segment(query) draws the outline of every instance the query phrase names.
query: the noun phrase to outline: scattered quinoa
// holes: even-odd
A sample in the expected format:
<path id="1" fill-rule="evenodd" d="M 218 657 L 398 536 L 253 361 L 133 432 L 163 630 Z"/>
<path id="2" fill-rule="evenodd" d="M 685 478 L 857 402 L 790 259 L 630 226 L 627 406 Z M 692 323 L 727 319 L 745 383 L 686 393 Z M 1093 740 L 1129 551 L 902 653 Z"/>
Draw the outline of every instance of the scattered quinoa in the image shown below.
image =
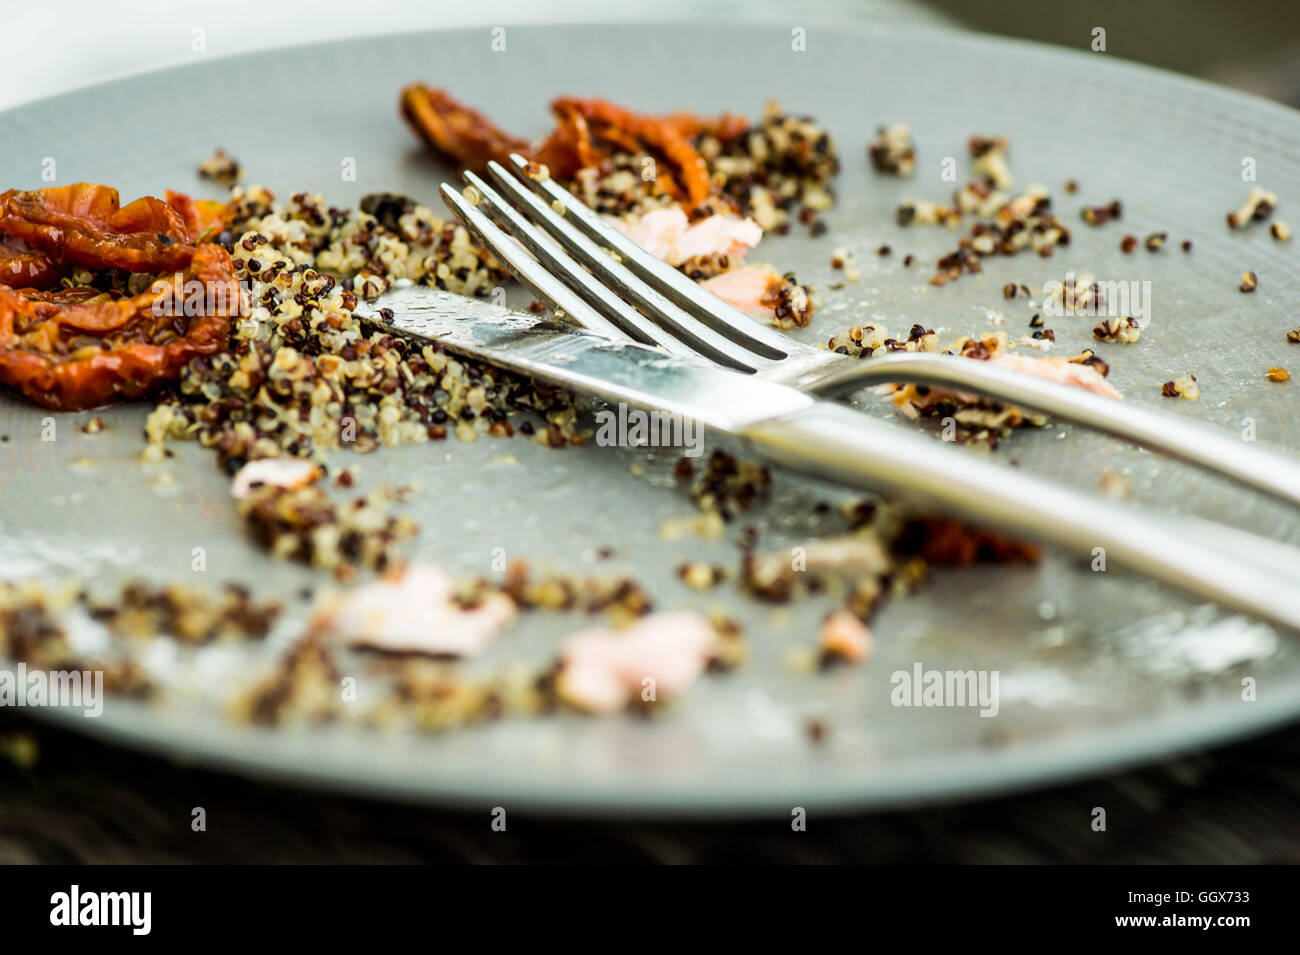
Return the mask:
<path id="1" fill-rule="evenodd" d="M 1269 380 L 1275 382 L 1285 382 L 1289 380 L 1291 376 L 1289 371 L 1285 368 L 1273 366 L 1267 369 L 1266 375 Z"/>
<path id="2" fill-rule="evenodd" d="M 513 435 L 518 414 L 542 422 L 533 439 L 555 448 L 579 442 L 574 395 L 451 356 L 437 343 L 415 344 L 353 314 L 360 299 L 371 300 L 400 282 L 409 281 L 477 297 L 506 280 L 506 273 L 464 230 L 404 197 L 381 193 L 365 197 L 358 212 L 328 206 L 321 197 L 299 192 L 287 205 L 276 205 L 270 192 L 255 186 L 231 192 L 238 211 L 219 239 L 230 248 L 250 305 L 246 318 L 236 324 L 228 352 L 191 361 L 175 389 L 164 395 L 146 423 L 146 459 L 159 459 L 167 439 L 188 439 L 213 448 L 230 474 L 252 459 L 287 455 L 310 457 L 343 447 L 363 454 L 384 446 L 441 440 L 452 435 L 463 441 Z"/>
<path id="3" fill-rule="evenodd" d="M 1101 226 L 1113 220 L 1122 219 L 1123 207 L 1121 200 L 1115 199 L 1104 205 L 1089 207 L 1084 207 L 1081 211 L 1081 218 L 1088 224 L 1094 226 Z"/>
<path id="4" fill-rule="evenodd" d="M 885 326 L 870 324 L 853 326 L 828 340 L 827 349 L 837 353 L 862 358 L 870 357 L 878 352 L 882 354 L 897 351 L 938 351 L 940 339 L 933 329 L 928 329 L 918 324 L 913 325 L 905 339 L 891 337 Z"/>
<path id="5" fill-rule="evenodd" d="M 913 418 L 926 417 L 943 419 L 944 427 L 939 436 L 957 443 L 996 448 L 999 440 L 1013 429 L 1025 426 L 1042 426 L 1049 420 L 1042 414 L 975 395 L 967 395 L 945 389 L 915 384 L 882 386 L 880 393 L 906 416 Z M 1012 365 L 1019 370 L 1037 373 L 1114 397 L 1119 395 L 1104 379 L 1110 368 L 1089 349 L 1071 358 L 1023 358 L 1011 351 L 1006 333 L 1000 330 L 964 340 L 944 352 L 968 358 Z M 1020 344 L 1044 348 L 1056 337 L 1044 328 L 1037 339 L 1027 336 L 1020 340 Z M 1090 367 L 1090 373 L 1067 373 L 1066 368 L 1074 364 Z"/>
<path id="6" fill-rule="evenodd" d="M 909 126 L 904 123 L 878 127 L 877 138 L 868 145 L 867 150 L 872 165 L 877 171 L 894 175 L 903 178 L 909 178 L 914 174 L 916 166 L 916 150 L 912 140 Z"/>
<path id="7" fill-rule="evenodd" d="M 1141 330 L 1140 325 L 1136 319 L 1131 317 L 1124 318 L 1106 318 L 1093 328 L 1092 334 L 1096 339 L 1108 342 L 1130 344 L 1139 341 Z"/>
<path id="8" fill-rule="evenodd" d="M 245 586 L 227 582 L 214 595 L 201 590 L 179 586 L 152 587 L 143 582 L 133 581 L 124 585 L 113 600 L 86 598 L 85 604 L 91 616 L 106 625 L 112 635 L 137 639 L 170 636 L 185 643 L 200 645 L 208 643 L 264 639 L 283 609 L 278 602 L 256 603 Z"/>
<path id="9" fill-rule="evenodd" d="M 267 485 L 253 488 L 236 504 L 254 541 L 280 559 L 298 561 L 332 573 L 341 580 L 353 579 L 361 567 L 381 571 L 396 562 L 400 543 L 414 536 L 419 528 L 408 518 L 388 514 L 388 504 L 403 497 L 399 492 L 385 488 L 342 505 L 334 503 L 321 487 L 314 484 L 288 488 Z"/>
<path id="10" fill-rule="evenodd" d="M 843 270 L 846 281 L 857 282 L 861 277 L 861 273 L 856 261 L 850 252 L 845 249 L 836 249 L 829 263 L 833 269 Z"/>
<path id="11" fill-rule="evenodd" d="M 241 175 L 241 167 L 239 162 L 219 147 L 210 157 L 200 162 L 197 171 L 200 178 L 210 180 L 222 185 L 230 186 L 237 182 Z"/>
<path id="12" fill-rule="evenodd" d="M 963 214 L 969 214 L 987 218 L 996 215 L 997 210 L 1009 199 L 1007 193 L 996 189 L 992 179 L 970 181 L 954 192 L 954 202 L 958 210 Z"/>
<path id="13" fill-rule="evenodd" d="M 898 225 L 905 226 L 913 224 L 944 225 L 950 228 L 956 228 L 961 222 L 962 214 L 959 208 L 922 200 L 906 199 L 896 208 L 895 220 Z"/>
<path id="14" fill-rule="evenodd" d="M 758 555 L 751 549 L 743 550 L 738 578 L 743 591 L 758 599 L 772 603 L 785 603 L 821 592 L 834 580 L 851 584 L 847 604 L 864 618 L 883 605 L 886 594 L 886 582 L 896 574 L 897 568 L 890 546 L 890 539 L 893 529 L 885 510 L 881 510 L 867 523 L 850 533 L 812 541 L 795 551 L 777 551 Z"/>
<path id="15" fill-rule="evenodd" d="M 142 699 L 156 698 L 163 690 L 153 682 L 140 662 L 154 638 L 165 636 L 193 645 L 232 641 L 262 641 L 282 611 L 278 602 L 257 603 L 246 588 L 229 582 L 215 592 L 178 585 L 155 587 L 139 581 L 127 581 L 115 595 L 97 594 L 73 579 L 52 587 L 33 581 L 0 584 L 0 656 L 35 668 L 64 671 L 91 670 L 102 672 L 106 693 Z M 92 658 L 73 652 L 67 628 L 76 620 L 78 628 L 102 627 L 114 640 L 102 654 Z"/>
<path id="16" fill-rule="evenodd" d="M 1277 196 L 1273 193 L 1258 187 L 1252 187 L 1244 203 L 1238 210 L 1228 213 L 1226 218 L 1229 228 L 1237 229 L 1253 221 L 1267 220 L 1277 206 Z"/>
<path id="17" fill-rule="evenodd" d="M 936 273 L 929 281 L 931 285 L 942 286 L 967 274 L 977 274 L 983 271 L 982 259 L 991 256 L 1012 256 L 1030 248 L 1042 257 L 1051 256 L 1057 247 L 1069 245 L 1071 238 L 1070 230 L 1051 212 L 1051 197 L 1045 186 L 1031 185 L 1024 194 L 1008 199 L 998 194 L 991 195 L 987 203 L 972 210 L 979 218 L 971 227 L 967 235 L 959 240 L 958 247 L 938 260 Z M 899 208 L 899 222 L 904 223 L 906 205 Z M 913 208 L 910 213 L 915 221 L 920 221 Z M 956 212 L 956 221 L 960 220 L 960 212 Z"/>
<path id="18" fill-rule="evenodd" d="M 1059 302 L 1064 312 L 1073 314 L 1090 315 L 1098 313 L 1106 308 L 1107 301 L 1095 277 L 1089 273 L 1076 274 L 1066 274 L 1065 280 L 1053 284 L 1050 296 L 1052 301 Z"/>
<path id="19" fill-rule="evenodd" d="M 678 566 L 676 573 L 686 586 L 694 590 L 708 590 L 722 583 L 727 577 L 726 569 L 720 566 L 699 562 L 687 562 Z"/>
<path id="20" fill-rule="evenodd" d="M 836 147 L 827 130 L 810 117 L 789 115 L 775 102 L 767 103 L 763 117 L 743 134 L 724 144 L 707 131 L 697 138 L 694 145 L 708 167 L 713 184 L 739 214 L 752 218 L 764 231 L 787 232 L 794 217 L 815 236 L 826 233 L 826 225 L 819 215 L 833 207 L 836 198 L 831 183 L 841 168 Z"/>
<path id="21" fill-rule="evenodd" d="M 653 610 L 654 603 L 648 591 L 640 582 L 629 576 L 603 576 L 583 577 L 566 573 L 550 571 L 541 575 L 534 575 L 527 561 L 515 560 L 508 565 L 504 581 L 499 586 L 499 591 L 509 597 L 519 609 L 527 611 L 537 609 L 563 612 L 574 611 L 590 616 L 604 614 L 615 622 L 623 622 L 645 615 Z M 478 599 L 479 594 L 492 591 L 498 587 L 487 580 L 478 580 L 465 592 L 469 599 Z"/>
<path id="22" fill-rule="evenodd" d="M 724 522 L 729 522 L 751 507 L 755 502 L 767 495 L 771 484 L 770 472 L 767 467 L 750 461 L 738 459 L 727 451 L 717 450 L 711 454 L 703 474 L 694 480 L 690 489 L 691 498 L 699 509 L 706 512 L 716 512 Z"/>
<path id="23" fill-rule="evenodd" d="M 1008 189 L 1014 185 L 1014 179 L 1007 160 L 1009 145 L 1008 140 L 1002 137 L 994 137 L 972 136 L 968 142 L 968 148 L 972 161 L 972 171 L 979 177 L 990 180 L 993 186 L 1000 189 Z"/>
<path id="24" fill-rule="evenodd" d="M 1162 394 L 1167 397 L 1176 397 L 1188 400 L 1198 400 L 1200 392 L 1196 376 L 1188 374 L 1166 382 L 1162 386 Z"/>

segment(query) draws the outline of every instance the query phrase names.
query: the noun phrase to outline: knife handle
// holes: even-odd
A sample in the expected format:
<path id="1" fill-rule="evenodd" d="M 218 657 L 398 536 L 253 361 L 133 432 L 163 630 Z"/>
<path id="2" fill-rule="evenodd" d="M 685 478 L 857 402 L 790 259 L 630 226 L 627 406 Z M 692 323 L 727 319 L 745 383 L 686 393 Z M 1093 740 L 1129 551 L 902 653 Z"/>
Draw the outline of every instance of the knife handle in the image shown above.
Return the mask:
<path id="1" fill-rule="evenodd" d="M 1222 536 L 1209 532 L 1216 526 L 1202 521 L 1169 519 L 1117 501 L 1079 492 L 975 457 L 928 437 L 907 433 L 843 405 L 821 400 L 801 410 L 750 425 L 740 432 L 761 455 L 777 464 L 815 476 L 879 491 L 923 508 L 1053 546 L 1089 558 L 1102 547 L 1108 561 L 1198 596 L 1300 631 L 1300 580 L 1260 554 L 1277 556 L 1284 544 L 1235 530 Z M 1258 552 L 1251 553 L 1250 541 L 1259 541 Z M 1289 549 L 1299 565 L 1300 552 Z"/>

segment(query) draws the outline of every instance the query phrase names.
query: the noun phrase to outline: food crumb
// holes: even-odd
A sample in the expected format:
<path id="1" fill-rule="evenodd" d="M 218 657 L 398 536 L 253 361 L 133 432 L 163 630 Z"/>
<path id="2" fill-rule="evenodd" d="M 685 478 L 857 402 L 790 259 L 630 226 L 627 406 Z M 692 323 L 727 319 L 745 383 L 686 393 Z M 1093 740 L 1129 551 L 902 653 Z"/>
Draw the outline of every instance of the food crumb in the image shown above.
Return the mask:
<path id="1" fill-rule="evenodd" d="M 1132 317 L 1124 318 L 1106 318 L 1093 328 L 1093 337 L 1102 341 L 1130 344 L 1137 342 L 1140 338 L 1141 330 L 1140 325 L 1136 319 Z"/>
<path id="2" fill-rule="evenodd" d="M 846 610 L 836 610 L 828 615 L 821 626 L 818 644 L 819 652 L 818 663 L 824 669 L 840 663 L 857 664 L 869 660 L 873 647 L 871 632 L 857 616 Z"/>
<path id="3" fill-rule="evenodd" d="M 991 181 L 992 185 L 999 189 L 1008 189 L 1014 185 L 1014 179 L 1009 166 L 1008 159 L 1009 141 L 1003 137 L 989 137 L 973 136 L 968 143 L 969 152 L 972 158 L 971 170 L 977 177 Z"/>
<path id="4" fill-rule="evenodd" d="M 724 581 L 726 577 L 726 571 L 722 567 L 701 562 L 687 562 L 680 565 L 677 569 L 677 575 L 688 588 L 700 591 L 710 589 Z"/>
<path id="5" fill-rule="evenodd" d="M 1267 377 L 1270 381 L 1277 382 L 1285 382 L 1289 380 L 1291 376 L 1288 370 L 1281 367 L 1274 366 L 1267 369 Z"/>
<path id="6" fill-rule="evenodd" d="M 240 163 L 221 148 L 217 148 L 212 156 L 202 161 L 199 165 L 197 171 L 200 178 L 216 182 L 222 185 L 231 185 L 238 181 L 242 172 Z"/>
<path id="7" fill-rule="evenodd" d="M 905 124 L 894 124 L 879 127 L 876 139 L 868 145 L 867 152 L 873 167 L 879 172 L 892 174 L 902 178 L 909 178 L 914 174 L 916 166 L 916 153 L 909 126 Z"/>
<path id="8" fill-rule="evenodd" d="M 1267 219 L 1272 213 L 1277 204 L 1277 198 L 1275 194 L 1258 187 L 1253 187 L 1250 191 L 1246 200 L 1240 208 L 1227 214 L 1227 221 L 1229 228 L 1236 229 L 1250 222 Z"/>
<path id="9" fill-rule="evenodd" d="M 831 258 L 830 264 L 833 269 L 842 270 L 847 281 L 856 282 L 861 278 L 861 272 L 855 259 L 847 249 L 836 249 Z"/>
<path id="10" fill-rule="evenodd" d="M 1170 381 L 1165 382 L 1162 387 L 1162 394 L 1167 397 L 1176 397 L 1188 400 L 1196 400 L 1201 396 L 1195 375 L 1184 375 Z"/>
<path id="11" fill-rule="evenodd" d="M 1112 220 L 1122 219 L 1122 202 L 1118 199 L 1114 199 L 1109 203 L 1101 206 L 1087 207 L 1081 210 L 1081 218 L 1087 223 L 1094 226 L 1100 226 Z"/>

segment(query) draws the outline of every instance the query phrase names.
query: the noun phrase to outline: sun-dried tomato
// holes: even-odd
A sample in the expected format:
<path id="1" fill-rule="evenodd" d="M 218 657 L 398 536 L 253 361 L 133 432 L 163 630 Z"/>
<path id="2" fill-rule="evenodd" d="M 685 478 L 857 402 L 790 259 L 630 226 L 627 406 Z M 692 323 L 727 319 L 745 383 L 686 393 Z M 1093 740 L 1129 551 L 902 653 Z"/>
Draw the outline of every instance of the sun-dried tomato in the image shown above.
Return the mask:
<path id="1" fill-rule="evenodd" d="M 558 98 L 551 105 L 558 122 L 550 136 L 536 148 L 500 129 L 478 111 L 465 106 L 440 89 L 414 84 L 401 92 L 401 110 L 408 123 L 432 148 L 479 172 L 491 160 L 504 163 L 512 152 L 545 164 L 557 179 L 570 180 L 579 170 L 599 165 L 613 149 L 634 153 L 645 152 L 662 159 L 668 167 L 657 180 L 666 192 L 693 208 L 708 196 L 710 189 L 708 171 L 693 142 L 705 132 L 727 143 L 741 136 L 749 125 L 744 119 L 727 113 L 713 119 L 682 112 L 663 117 L 642 115 L 602 99 Z"/>
<path id="2" fill-rule="evenodd" d="M 751 127 L 750 120 L 743 116 L 729 113 L 723 113 L 716 117 L 703 117 L 683 110 L 665 117 L 665 120 L 672 123 L 680 134 L 692 140 L 702 135 L 710 135 L 725 145 L 740 139 Z"/>
<path id="3" fill-rule="evenodd" d="M 683 114 L 665 118 L 641 115 L 603 99 L 582 99 L 571 97 L 562 97 L 553 101 L 552 108 L 558 115 L 575 112 L 585 119 L 596 137 L 614 141 L 627 151 L 636 151 L 636 147 L 664 158 L 677 171 L 669 189 L 691 209 L 709 195 L 709 176 L 704 162 L 683 128 L 704 128 L 704 121 L 689 124 Z"/>
<path id="4" fill-rule="evenodd" d="M 491 159 L 505 164 L 512 151 L 531 157 L 533 151 L 529 143 L 504 132 L 479 112 L 460 103 L 443 90 L 428 87 L 422 84 L 413 84 L 402 91 L 400 102 L 402 113 L 414 130 L 435 150 L 452 157 L 468 168 L 481 172 Z"/>
<path id="5" fill-rule="evenodd" d="M 26 242 L 59 264 L 72 264 L 92 268 L 111 268 L 150 273 L 184 270 L 195 251 L 190 231 L 182 214 L 162 199 L 147 196 L 121 207 L 118 190 L 100 185 L 85 183 L 32 191 L 10 190 L 0 195 L 0 231 Z"/>
<path id="6" fill-rule="evenodd" d="M 16 389 L 35 403 L 56 410 L 78 410 L 144 394 L 163 381 L 175 379 L 193 357 L 215 353 L 228 345 L 231 319 L 240 312 L 240 298 L 229 254 L 219 246 L 207 243 L 193 248 L 187 270 L 157 281 L 147 293 L 117 300 L 93 289 L 65 289 L 57 292 L 22 294 L 0 286 L 0 383 Z"/>
<path id="7" fill-rule="evenodd" d="M 562 181 L 572 180 L 579 170 L 596 166 L 605 158 L 605 154 L 594 145 L 586 119 L 576 109 L 558 114 L 557 127 L 538 149 L 527 154 L 537 162 L 545 164 L 553 176 Z"/>
<path id="8" fill-rule="evenodd" d="M 45 254 L 33 248 L 18 238 L 0 234 L 0 284 L 14 288 L 48 289 L 57 286 L 63 273 L 62 268 Z"/>
<path id="9" fill-rule="evenodd" d="M 215 200 L 196 200 L 186 194 L 165 190 L 166 202 L 180 214 L 184 222 L 191 242 L 200 243 L 213 240 L 230 220 L 235 212 L 234 202 L 223 202 Z"/>

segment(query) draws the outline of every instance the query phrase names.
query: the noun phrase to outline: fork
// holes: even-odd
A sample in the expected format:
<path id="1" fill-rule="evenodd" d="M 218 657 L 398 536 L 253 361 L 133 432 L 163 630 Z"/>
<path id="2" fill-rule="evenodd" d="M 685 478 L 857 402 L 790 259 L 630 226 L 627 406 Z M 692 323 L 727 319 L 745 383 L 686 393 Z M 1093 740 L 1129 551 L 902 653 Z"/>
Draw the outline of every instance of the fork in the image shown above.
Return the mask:
<path id="1" fill-rule="evenodd" d="M 1300 506 L 1300 462 L 1280 452 L 1248 443 L 1220 429 L 1177 416 L 1152 411 L 959 356 L 921 352 L 897 353 L 865 360 L 806 345 L 760 324 L 640 247 L 547 176 L 539 175 L 521 155 L 511 156 L 523 177 L 518 178 L 493 161 L 488 168 L 513 207 L 474 173 L 465 177 L 485 202 L 481 204 L 554 276 L 559 276 L 582 300 L 570 295 L 558 302 L 556 286 L 537 287 L 526 271 L 511 270 L 552 308 L 560 308 L 580 324 L 608 335 L 658 345 L 677 354 L 694 353 L 731 368 L 825 397 L 844 394 L 872 384 L 908 382 L 971 392 L 1033 409 L 1171 456 Z M 463 195 L 447 199 L 462 220 Z"/>
<path id="2" fill-rule="evenodd" d="M 800 388 L 847 388 L 862 363 L 795 346 L 790 340 L 725 307 L 677 272 L 632 245 L 559 187 L 516 157 L 522 180 L 495 163 L 489 170 L 513 205 L 479 177 L 468 174 L 469 196 L 444 183 L 441 192 L 450 209 L 520 280 L 557 313 L 591 329 L 587 333 L 439 291 L 413 287 L 384 297 L 386 323 L 398 333 L 444 342 L 446 346 L 510 370 L 602 397 L 686 415 L 718 431 L 742 438 L 757 454 L 793 470 L 891 494 L 914 505 L 1060 547 L 1076 554 L 1126 567 L 1213 601 L 1300 631 L 1300 581 L 1289 571 L 1300 552 L 1276 541 L 1195 518 L 1171 518 L 1102 497 L 1082 493 L 973 456 L 939 441 L 903 430 L 836 402 L 815 399 Z M 979 383 L 992 394 L 1033 397 L 1030 406 L 1078 409 L 1076 395 L 1057 395 L 1061 388 L 1002 372 Z M 893 363 L 886 380 L 899 380 L 909 367 L 925 367 L 927 379 L 973 388 L 958 362 L 981 366 L 968 358 L 936 358 L 931 365 Z M 1121 422 L 1106 428 L 1128 435 Z"/>

